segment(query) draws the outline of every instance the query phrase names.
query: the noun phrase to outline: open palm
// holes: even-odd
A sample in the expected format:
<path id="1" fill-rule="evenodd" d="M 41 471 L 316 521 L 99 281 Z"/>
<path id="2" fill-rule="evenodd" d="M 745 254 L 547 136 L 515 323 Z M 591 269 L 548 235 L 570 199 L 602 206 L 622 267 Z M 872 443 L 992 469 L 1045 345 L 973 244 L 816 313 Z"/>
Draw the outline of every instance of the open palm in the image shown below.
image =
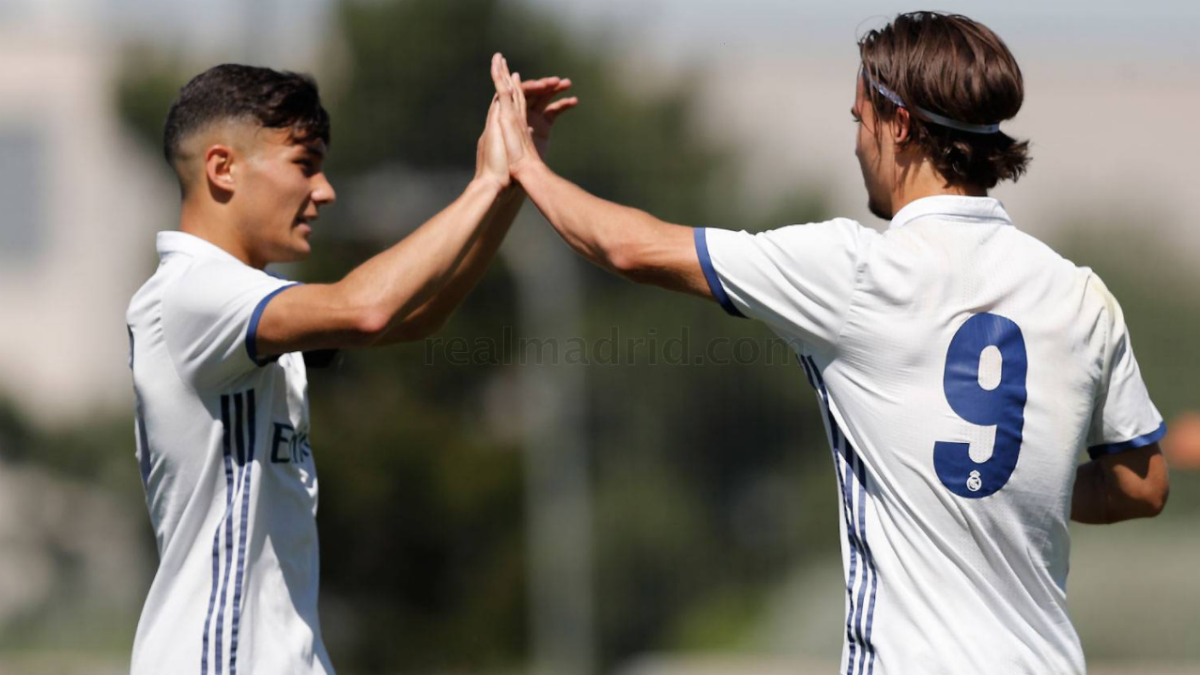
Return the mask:
<path id="1" fill-rule="evenodd" d="M 522 89 L 526 99 L 527 120 L 534 143 L 539 155 L 544 158 L 548 146 L 551 129 L 556 119 L 561 113 L 574 107 L 579 103 L 575 96 L 554 101 L 556 96 L 570 89 L 572 84 L 570 79 L 555 77 L 547 77 L 522 83 Z"/>

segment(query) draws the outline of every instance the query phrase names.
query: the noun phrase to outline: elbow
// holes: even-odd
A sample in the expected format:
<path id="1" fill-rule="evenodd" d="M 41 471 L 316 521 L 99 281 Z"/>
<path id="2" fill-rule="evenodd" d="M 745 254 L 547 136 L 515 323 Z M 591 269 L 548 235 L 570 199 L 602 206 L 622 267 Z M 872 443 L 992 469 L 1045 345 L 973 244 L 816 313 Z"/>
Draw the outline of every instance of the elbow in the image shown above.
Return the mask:
<path id="1" fill-rule="evenodd" d="M 358 317 L 353 331 L 358 346 L 377 346 L 402 342 L 422 340 L 432 336 L 443 328 L 448 318 L 429 311 L 427 307 L 421 309 L 403 318 L 395 319 L 385 312 L 379 311 L 365 311 Z"/>
<path id="2" fill-rule="evenodd" d="M 1170 489 L 1169 471 L 1165 461 L 1160 453 L 1151 460 L 1147 475 L 1142 501 L 1145 509 L 1145 517 L 1154 517 L 1159 515 L 1165 507 L 1169 497 Z"/>
<path id="3" fill-rule="evenodd" d="M 616 274 L 630 280 L 637 281 L 643 276 L 645 269 L 644 260 L 636 246 L 629 242 L 621 242 L 604 247 L 603 259 L 606 263 L 606 267 Z"/>
<path id="4" fill-rule="evenodd" d="M 1170 491 L 1169 485 L 1169 481 L 1165 475 L 1163 479 L 1147 494 L 1143 500 L 1145 510 L 1144 517 L 1151 518 L 1155 517 L 1161 514 L 1167 503 Z"/>
<path id="5" fill-rule="evenodd" d="M 1169 485 L 1164 475 L 1160 480 L 1147 481 L 1136 493 L 1127 494 L 1124 508 L 1120 509 L 1117 514 L 1110 514 L 1112 522 L 1120 522 L 1126 520 L 1153 518 L 1161 514 L 1165 507 L 1169 496 Z"/>
<path id="6" fill-rule="evenodd" d="M 349 331 L 352 346 L 359 347 L 372 346 L 381 341 L 388 331 L 390 319 L 386 312 L 373 308 L 359 310 L 353 318 Z"/>

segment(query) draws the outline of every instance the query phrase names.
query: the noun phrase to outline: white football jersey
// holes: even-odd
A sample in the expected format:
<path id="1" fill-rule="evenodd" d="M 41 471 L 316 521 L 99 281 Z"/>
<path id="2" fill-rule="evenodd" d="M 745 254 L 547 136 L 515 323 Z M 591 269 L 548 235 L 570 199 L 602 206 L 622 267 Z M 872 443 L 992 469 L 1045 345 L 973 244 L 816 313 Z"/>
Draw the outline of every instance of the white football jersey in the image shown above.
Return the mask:
<path id="1" fill-rule="evenodd" d="M 851 675 L 1073 675 L 1085 673 L 1084 657 L 1066 608 L 1070 504 L 1080 451 L 1087 447 L 1093 457 L 1151 444 L 1166 432 L 1141 378 L 1119 305 L 1092 271 L 1076 266 L 1015 227 L 998 201 L 988 198 L 941 196 L 916 200 L 897 213 L 885 234 L 844 219 L 753 234 L 713 229 L 696 230 L 696 248 L 714 297 L 731 313 L 761 320 L 793 346 L 823 411 L 837 478 L 846 590 L 845 640 L 840 671 Z"/>
<path id="2" fill-rule="evenodd" d="M 154 276 L 134 295 L 127 312 L 136 403 L 137 454 L 160 561 L 139 622 L 132 657 L 132 675 L 331 673 L 318 622 L 317 478 L 308 439 L 309 419 L 306 373 L 302 353 L 286 354 L 276 360 L 259 360 L 255 353 L 256 326 L 269 299 L 292 284 L 250 267 L 208 241 L 180 232 L 161 232 L 157 241 L 161 262 Z"/>

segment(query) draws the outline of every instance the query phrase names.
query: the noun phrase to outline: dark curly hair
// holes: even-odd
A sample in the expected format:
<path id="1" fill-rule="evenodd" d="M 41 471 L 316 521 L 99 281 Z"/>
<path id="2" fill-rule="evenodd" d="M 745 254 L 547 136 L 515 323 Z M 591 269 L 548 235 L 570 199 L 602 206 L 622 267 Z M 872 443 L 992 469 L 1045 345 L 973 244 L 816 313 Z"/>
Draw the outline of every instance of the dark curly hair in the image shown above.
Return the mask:
<path id="1" fill-rule="evenodd" d="M 991 124 L 1014 118 L 1023 103 L 1023 77 L 1017 62 L 1003 41 L 988 28 L 964 16 L 924 11 L 900 14 L 884 28 L 867 32 L 858 42 L 863 71 L 876 82 L 895 92 L 911 112 L 908 141 L 923 150 L 950 185 L 992 188 L 1001 180 L 1017 180 L 1026 170 L 1030 161 L 1028 140 L 1019 141 L 1002 132 L 982 134 L 952 129 L 926 120 L 914 108 L 921 108 L 956 121 L 974 124 Z M 898 106 L 868 84 L 863 90 L 878 118 L 886 122 L 894 118 Z"/>
<path id="2" fill-rule="evenodd" d="M 163 149 L 166 160 L 173 165 L 180 155 L 182 143 L 192 134 L 215 122 L 230 120 L 248 120 L 273 129 L 291 128 L 293 141 L 304 142 L 319 139 L 330 143 L 330 123 L 328 114 L 321 104 L 317 85 L 311 76 L 266 68 L 234 64 L 222 64 L 209 69 L 190 80 L 170 107 L 164 127 Z"/>

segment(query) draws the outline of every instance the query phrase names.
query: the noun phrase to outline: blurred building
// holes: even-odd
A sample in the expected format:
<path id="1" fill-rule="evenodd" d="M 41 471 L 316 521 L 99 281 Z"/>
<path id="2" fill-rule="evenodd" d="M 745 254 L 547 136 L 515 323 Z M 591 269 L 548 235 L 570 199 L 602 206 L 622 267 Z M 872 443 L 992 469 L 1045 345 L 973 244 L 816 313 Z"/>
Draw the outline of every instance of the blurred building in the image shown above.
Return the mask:
<path id="1" fill-rule="evenodd" d="M 127 407 L 131 394 L 127 371 L 127 337 L 123 316 L 128 299 L 156 264 L 152 231 L 171 226 L 174 190 L 165 182 L 156 160 L 135 144 L 119 123 L 113 97 L 118 61 L 116 49 L 96 24 L 86 20 L 71 2 L 7 2 L 0 7 L 0 205 L 0 303 L 8 330 L 0 332 L 0 395 L 45 425 L 82 417 L 93 411 Z"/>

